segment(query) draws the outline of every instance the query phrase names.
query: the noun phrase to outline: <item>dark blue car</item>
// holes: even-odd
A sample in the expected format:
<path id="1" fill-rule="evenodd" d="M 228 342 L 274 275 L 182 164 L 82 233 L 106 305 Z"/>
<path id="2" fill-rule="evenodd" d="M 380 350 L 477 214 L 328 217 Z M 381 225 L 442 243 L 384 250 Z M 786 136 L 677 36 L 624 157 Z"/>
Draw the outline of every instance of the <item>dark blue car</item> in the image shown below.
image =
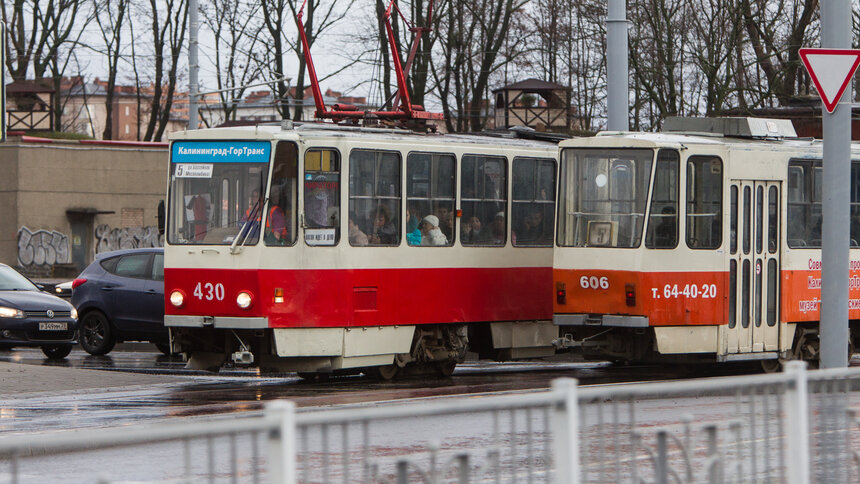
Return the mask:
<path id="1" fill-rule="evenodd" d="M 169 354 L 167 329 L 163 325 L 164 310 L 163 249 L 159 248 L 121 250 L 100 254 L 73 282 L 71 302 L 77 308 L 80 320 L 79 339 L 84 350 L 93 355 L 104 355 L 111 351 L 117 342 L 132 341 L 149 341 L 155 343 L 162 352 Z"/>
<path id="2" fill-rule="evenodd" d="M 7 265 L 0 263 L 0 347 L 7 348 L 18 346 L 40 347 L 47 357 L 53 359 L 63 359 L 69 354 L 75 341 L 75 335 L 77 328 L 77 314 L 74 307 L 66 301 L 42 291 L 28 279 Z"/>

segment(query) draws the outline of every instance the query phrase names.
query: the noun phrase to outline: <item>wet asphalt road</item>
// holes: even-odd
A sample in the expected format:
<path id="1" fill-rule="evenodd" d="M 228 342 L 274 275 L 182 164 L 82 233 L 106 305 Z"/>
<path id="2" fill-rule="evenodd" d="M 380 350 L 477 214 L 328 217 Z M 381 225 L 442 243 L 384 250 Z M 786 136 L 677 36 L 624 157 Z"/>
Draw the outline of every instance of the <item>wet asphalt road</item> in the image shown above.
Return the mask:
<path id="1" fill-rule="evenodd" d="M 583 385 L 656 380 L 735 374 L 756 371 L 755 367 L 719 366 L 706 368 L 707 374 L 676 367 L 621 367 L 602 362 L 578 362 L 564 355 L 545 361 L 506 363 L 468 361 L 458 367 L 451 378 L 411 377 L 383 383 L 361 375 L 310 382 L 291 374 L 261 376 L 250 370 L 230 370 L 215 374 L 186 370 L 180 357 L 165 357 L 152 346 L 131 344 L 102 357 L 93 357 L 76 348 L 64 362 L 55 363 L 45 359 L 40 350 L 20 348 L 0 352 L 0 361 L 27 365 L 60 366 L 127 372 L 155 373 L 183 377 L 177 382 L 108 389 L 103 391 L 68 391 L 19 396 L 7 395 L 0 396 L 0 433 L 64 429 L 137 423 L 156 418 L 219 414 L 260 410 L 266 400 L 290 399 L 300 407 L 315 407 L 416 398 L 426 398 L 465 394 L 517 392 L 549 388 L 553 379 L 564 377 L 578 378 Z"/>

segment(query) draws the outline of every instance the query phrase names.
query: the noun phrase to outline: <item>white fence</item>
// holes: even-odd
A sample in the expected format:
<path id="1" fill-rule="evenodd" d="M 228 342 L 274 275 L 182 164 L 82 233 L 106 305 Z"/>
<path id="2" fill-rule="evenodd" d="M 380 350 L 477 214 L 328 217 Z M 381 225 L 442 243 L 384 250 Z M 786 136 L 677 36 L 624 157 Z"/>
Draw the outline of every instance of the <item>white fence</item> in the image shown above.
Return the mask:
<path id="1" fill-rule="evenodd" d="M 805 371 L 802 363 L 793 362 L 784 373 L 601 387 L 577 387 L 574 379 L 555 380 L 551 391 L 505 396 L 448 398 L 429 402 L 382 404 L 352 408 L 297 412 L 290 402 L 271 402 L 264 413 L 127 427 L 0 437 L 0 482 L 27 483 L 59 479 L 63 482 L 263 482 L 279 483 L 526 482 L 691 482 L 858 482 L 860 471 L 860 369 Z"/>

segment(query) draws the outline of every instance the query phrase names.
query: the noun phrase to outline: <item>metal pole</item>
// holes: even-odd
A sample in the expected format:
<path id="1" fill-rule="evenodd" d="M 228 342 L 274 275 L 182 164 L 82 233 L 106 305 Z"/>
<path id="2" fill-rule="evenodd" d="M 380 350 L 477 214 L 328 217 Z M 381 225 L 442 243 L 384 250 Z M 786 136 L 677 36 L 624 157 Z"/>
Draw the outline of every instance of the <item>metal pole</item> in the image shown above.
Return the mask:
<path id="1" fill-rule="evenodd" d="M 628 115 L 628 79 L 629 75 L 628 64 L 628 25 L 626 17 L 626 0 L 608 0 L 607 31 L 607 129 L 611 131 L 627 131 L 629 126 Z"/>
<path id="2" fill-rule="evenodd" d="M 189 0 L 189 55 L 189 117 L 188 130 L 194 130 L 198 128 L 198 72 L 199 68 L 198 59 L 198 32 L 199 28 L 198 13 L 198 0 Z"/>
<path id="3" fill-rule="evenodd" d="M 281 400 L 269 402 L 265 407 L 265 415 L 277 423 L 277 430 L 273 429 L 269 432 L 268 447 L 269 445 L 268 482 L 272 484 L 293 484 L 297 483 L 296 462 L 296 444 L 297 440 L 295 414 L 295 404 L 289 401 Z"/>
<path id="4" fill-rule="evenodd" d="M 577 379 L 561 378 L 552 381 L 552 391 L 559 396 L 562 403 L 553 407 L 553 441 L 555 460 L 555 483 L 579 484 L 580 480 L 579 441 L 579 412 L 577 388 Z"/>
<path id="5" fill-rule="evenodd" d="M 832 114 L 823 109 L 823 166 L 822 281 L 820 315 L 820 362 L 822 368 L 847 367 L 849 332 L 848 324 L 849 234 L 851 119 L 850 93 L 848 102 L 843 102 L 845 94 Z M 822 48 L 851 48 L 851 0 L 830 0 L 821 3 Z M 845 92 L 852 93 L 853 89 L 849 88 Z"/>
<path id="6" fill-rule="evenodd" d="M 783 397 L 785 410 L 782 423 L 782 432 L 785 437 L 788 469 L 787 474 L 790 484 L 806 484 L 810 483 L 809 418 L 806 363 L 801 361 L 790 361 L 785 364 L 784 372 L 792 376 L 792 382 L 787 387 Z"/>

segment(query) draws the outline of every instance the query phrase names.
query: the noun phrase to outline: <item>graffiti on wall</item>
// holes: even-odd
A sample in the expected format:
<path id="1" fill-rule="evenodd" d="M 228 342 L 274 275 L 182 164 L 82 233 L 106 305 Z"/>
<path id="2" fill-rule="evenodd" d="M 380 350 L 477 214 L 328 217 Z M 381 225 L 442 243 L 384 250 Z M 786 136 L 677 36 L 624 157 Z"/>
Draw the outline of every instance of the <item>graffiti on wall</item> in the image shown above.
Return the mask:
<path id="1" fill-rule="evenodd" d="M 163 241 L 156 226 L 125 228 L 115 228 L 111 229 L 109 225 L 105 224 L 96 227 L 95 232 L 96 246 L 95 250 L 96 254 L 109 251 L 122 249 L 141 248 L 159 247 L 163 246 Z"/>
<path id="2" fill-rule="evenodd" d="M 18 232 L 18 264 L 23 267 L 46 266 L 71 263 L 71 256 L 69 240 L 68 236 L 56 231 L 39 230 L 35 232 L 30 231 L 27 227 L 21 227 Z"/>

